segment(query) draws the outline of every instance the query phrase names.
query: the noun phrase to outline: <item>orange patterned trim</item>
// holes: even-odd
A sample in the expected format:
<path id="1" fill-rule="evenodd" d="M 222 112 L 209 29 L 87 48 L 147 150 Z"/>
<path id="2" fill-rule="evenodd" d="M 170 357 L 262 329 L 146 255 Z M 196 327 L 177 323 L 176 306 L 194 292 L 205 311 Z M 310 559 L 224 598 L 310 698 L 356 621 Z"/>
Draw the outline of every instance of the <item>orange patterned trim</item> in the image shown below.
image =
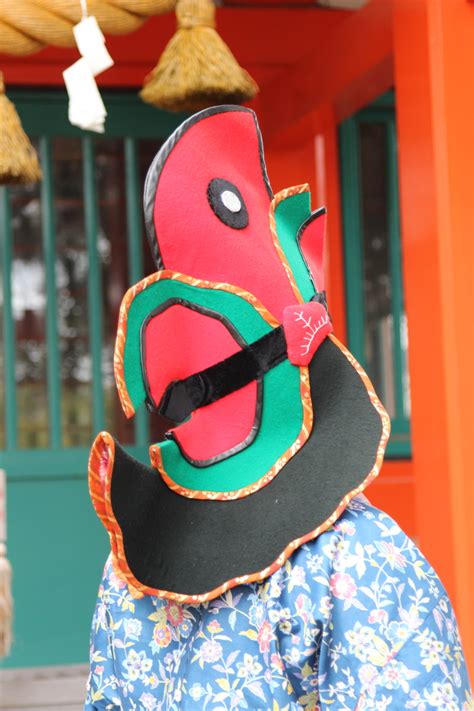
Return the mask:
<path id="1" fill-rule="evenodd" d="M 276 209 L 280 202 L 291 196 L 308 192 L 310 192 L 310 186 L 306 183 L 301 185 L 290 187 L 282 190 L 275 195 L 270 205 L 269 218 L 269 225 L 273 243 L 279 258 L 283 265 L 298 303 L 305 303 L 295 279 L 289 263 L 278 238 L 277 232 L 275 215 Z"/>
<path id="2" fill-rule="evenodd" d="M 363 491 L 379 474 L 390 432 L 390 419 L 378 398 L 366 373 L 352 355 L 334 336 L 330 335 L 331 340 L 338 347 L 358 373 L 365 385 L 371 401 L 382 420 L 382 433 L 373 467 L 360 485 L 345 495 L 329 518 L 307 534 L 290 542 L 272 564 L 262 570 L 231 579 L 209 592 L 198 595 L 190 595 L 175 593 L 146 586 L 140 583 L 129 569 L 125 556 L 122 532 L 114 516 L 111 504 L 110 490 L 115 452 L 114 440 L 107 432 L 98 435 L 92 448 L 89 463 L 89 488 L 95 510 L 109 534 L 111 542 L 113 556 L 122 578 L 135 592 L 153 595 L 182 603 L 199 604 L 213 599 L 238 585 L 262 581 L 281 568 L 294 551 L 305 543 L 316 538 L 330 527 L 341 515 L 351 500 Z M 100 463 L 105 451 L 108 457 L 107 464 L 102 479 L 100 475 Z"/>
<path id="3" fill-rule="evenodd" d="M 135 297 L 151 285 L 161 280 L 173 280 L 200 288 L 220 290 L 236 294 L 252 304 L 264 319 L 273 327 L 279 326 L 279 322 L 254 295 L 245 290 L 230 284 L 222 282 L 213 282 L 190 277 L 181 273 L 170 270 L 162 270 L 147 277 L 128 289 L 121 303 L 114 354 L 114 374 L 121 404 L 125 414 L 129 418 L 134 415 L 135 411 L 126 386 L 124 371 L 124 351 L 127 333 L 127 325 L 129 309 Z"/>
<path id="4" fill-rule="evenodd" d="M 128 290 L 123 298 L 120 310 L 114 357 L 114 371 L 118 390 L 123 409 L 128 417 L 134 414 L 134 409 L 127 391 L 124 375 L 124 349 L 126 340 L 128 315 L 131 304 L 136 296 L 149 286 L 163 279 L 171 279 L 202 288 L 218 289 L 236 294 L 252 304 L 266 322 L 274 328 L 280 324 L 259 300 L 249 292 L 227 283 L 218 283 L 192 278 L 171 270 L 163 270 L 147 277 Z M 187 498 L 206 500 L 232 500 L 245 497 L 257 491 L 268 484 L 307 441 L 313 425 L 313 416 L 308 369 L 300 367 L 300 391 L 303 408 L 303 420 L 300 432 L 292 444 L 259 480 L 241 489 L 225 492 L 194 490 L 183 487 L 174 481 L 164 468 L 160 447 L 156 443 L 149 448 L 151 463 L 158 471 L 171 490 Z"/>
<path id="5" fill-rule="evenodd" d="M 126 584 L 128 584 L 130 592 L 134 598 L 142 598 L 144 594 L 139 585 L 132 585 L 128 579 L 130 576 L 124 573 L 124 568 L 128 571 L 128 565 L 124 552 L 122 532 L 115 518 L 112 508 L 110 490 L 115 454 L 115 441 L 108 432 L 101 432 L 96 437 L 90 452 L 88 466 L 88 476 L 89 492 L 95 511 L 108 533 L 112 552 L 112 565 L 114 574 Z M 105 470 L 101 471 L 105 454 L 107 459 Z"/>
<path id="6" fill-rule="evenodd" d="M 163 464 L 160 446 L 156 444 L 150 446 L 149 450 L 151 463 L 159 472 L 162 478 L 169 488 L 176 493 L 187 498 L 205 500 L 221 500 L 228 501 L 246 497 L 256 492 L 270 483 L 286 464 L 299 450 L 306 442 L 312 430 L 313 422 L 313 411 L 311 398 L 308 367 L 300 367 L 300 391 L 303 410 L 303 420 L 300 432 L 295 440 L 291 445 L 277 460 L 273 465 L 261 478 L 249 485 L 240 489 L 225 492 L 187 489 L 176 483 L 166 471 Z"/>

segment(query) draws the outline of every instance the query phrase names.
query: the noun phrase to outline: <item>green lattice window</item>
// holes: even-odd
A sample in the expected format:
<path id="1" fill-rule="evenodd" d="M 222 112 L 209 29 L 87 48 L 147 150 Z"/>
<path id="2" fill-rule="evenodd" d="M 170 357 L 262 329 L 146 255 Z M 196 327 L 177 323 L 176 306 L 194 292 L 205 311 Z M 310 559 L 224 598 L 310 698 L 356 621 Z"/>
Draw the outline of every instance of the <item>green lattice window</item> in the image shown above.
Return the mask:
<path id="1" fill-rule="evenodd" d="M 19 112 L 25 129 L 39 150 L 44 180 L 39 184 L 0 189 L 1 294 L 0 315 L 4 346 L 0 351 L 0 463 L 12 477 L 26 473 L 68 474 L 84 471 L 88 446 L 99 429 L 110 429 L 142 457 L 150 440 L 148 416 L 143 408 L 130 423 L 123 415 L 116 394 L 112 369 L 114 341 L 119 305 L 126 288 L 154 269 L 144 237 L 141 196 L 145 172 L 159 146 L 182 118 L 165 114 L 143 104 L 134 94 L 105 94 L 105 101 L 109 114 L 104 135 L 85 133 L 71 126 L 67 119 L 67 102 L 64 92 L 9 92 Z"/>
<path id="2" fill-rule="evenodd" d="M 408 333 L 403 294 L 398 186 L 397 147 L 394 100 L 394 94 L 390 93 L 344 122 L 340 128 L 340 155 L 345 257 L 345 274 L 348 338 L 350 349 L 366 369 L 392 420 L 392 432 L 387 455 L 394 457 L 407 457 L 411 455 L 410 434 L 410 391 L 407 359 L 408 347 Z"/>

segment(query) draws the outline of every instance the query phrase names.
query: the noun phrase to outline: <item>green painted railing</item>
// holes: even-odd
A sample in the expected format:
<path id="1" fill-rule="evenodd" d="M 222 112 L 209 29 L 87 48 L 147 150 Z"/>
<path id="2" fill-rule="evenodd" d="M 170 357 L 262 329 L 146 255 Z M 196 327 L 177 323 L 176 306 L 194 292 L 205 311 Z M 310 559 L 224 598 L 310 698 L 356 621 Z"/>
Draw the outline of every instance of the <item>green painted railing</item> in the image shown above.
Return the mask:
<path id="1" fill-rule="evenodd" d="M 184 118 L 162 112 L 142 103 L 134 93 L 103 92 L 108 113 L 105 134 L 98 136 L 83 132 L 69 124 L 66 91 L 20 91 L 7 92 L 17 108 L 25 131 L 36 140 L 44 177 L 37 191 L 20 193 L 0 187 L 0 332 L 2 395 L 0 399 L 0 465 L 8 474 L 8 555 L 12 565 L 15 612 L 14 643 L 11 656 L 0 662 L 2 668 L 54 664 L 83 663 L 87 661 L 90 624 L 101 572 L 109 550 L 107 537 L 92 508 L 87 489 L 87 464 L 90 441 L 79 447 L 65 446 L 68 432 L 67 401 L 83 394 L 76 389 L 77 378 L 69 389 L 64 369 L 64 337 L 61 333 L 61 309 L 73 290 L 87 321 L 83 344 L 91 364 L 86 376 L 84 401 L 91 412 L 92 436 L 105 426 L 112 393 L 110 383 L 105 386 L 104 372 L 110 373 L 110 329 L 104 307 L 105 272 L 115 278 L 115 272 L 105 270 L 100 251 L 100 210 L 110 202 L 110 196 L 99 194 L 97 158 L 109 139 L 122 142 L 114 155 L 123 170 L 116 183 L 124 225 L 109 221 L 111 229 L 124 231 L 110 245 L 113 257 L 116 244 L 127 261 L 119 276 L 124 289 L 140 280 L 153 267 L 144 250 L 142 202 L 143 140 L 159 145 Z M 40 352 L 46 351 L 45 371 L 41 370 L 41 426 L 45 432 L 45 448 L 27 449 L 22 432 L 30 426 L 23 395 L 34 393 L 38 385 L 18 371 L 18 348 L 30 338 L 27 318 L 18 325 L 18 286 L 11 277 L 23 259 L 22 269 L 40 270 L 45 282 L 38 291 L 45 302 L 34 317 L 35 333 L 30 334 Z M 74 248 L 82 259 L 87 256 L 87 276 L 71 280 L 64 295 L 60 288 L 61 270 L 67 262 L 60 251 L 69 245 L 63 229 L 69 209 L 75 218 Z M 76 173 L 77 195 L 58 183 L 59 138 L 75 139 L 66 145 L 79 162 Z M 136 413 L 128 451 L 141 461 L 148 462 L 149 417 L 144 407 Z M 38 215 L 39 222 L 34 235 L 18 234 L 14 204 L 19 195 L 21 205 Z M 31 246 L 32 238 L 42 243 Z"/>
<path id="2" fill-rule="evenodd" d="M 129 281 L 131 285 L 137 283 L 143 275 L 143 255 L 141 250 L 134 249 L 134 245 L 139 244 L 141 239 L 141 225 L 142 201 L 137 189 L 139 182 L 138 167 L 137 144 L 136 140 L 132 138 L 125 138 L 125 173 L 127 204 L 127 233 L 129 260 Z M 148 425 L 146 412 L 142 406 L 135 415 L 135 440 L 138 445 L 145 446 L 148 440 Z"/>
<path id="3" fill-rule="evenodd" d="M 40 141 L 40 157 L 43 175 L 41 186 L 41 208 L 44 262 L 45 266 L 47 313 L 46 323 L 47 359 L 49 442 L 52 449 L 58 449 L 61 445 L 61 398 L 60 375 L 60 362 L 57 325 L 57 312 L 58 308 L 56 286 L 56 232 L 54 206 L 54 192 L 51 140 L 48 136 L 41 136 Z"/>
<path id="4" fill-rule="evenodd" d="M 83 169 L 83 187 L 85 215 L 85 226 L 88 261 L 88 299 L 89 335 L 92 360 L 92 419 L 94 432 L 99 432 L 104 428 L 105 418 L 102 382 L 102 361 L 101 357 L 103 320 L 101 292 L 102 292 L 101 274 L 97 240 L 98 232 L 97 205 L 95 177 L 95 156 L 93 138 L 87 135 L 82 141 Z"/>
<path id="5" fill-rule="evenodd" d="M 3 187 L 0 191 L 0 224 L 2 232 L 0 239 L 1 258 L 0 263 L 2 273 L 3 301 L 2 321 L 3 325 L 4 371 L 4 397 L 5 447 L 7 452 L 15 451 L 17 444 L 17 406 L 15 376 L 15 331 L 12 310 L 12 244 L 11 213 L 8 192 Z"/>
<path id="6" fill-rule="evenodd" d="M 139 142 L 143 139 L 165 139 L 183 119 L 183 115 L 174 115 L 159 111 L 143 103 L 133 93 L 103 92 L 108 113 L 105 134 L 101 136 L 82 131 L 70 124 L 67 115 L 67 97 L 64 91 L 34 91 L 14 90 L 8 92 L 16 107 L 27 135 L 36 138 L 43 176 L 40 188 L 41 206 L 42 255 L 45 279 L 46 313 L 44 334 L 47 352 L 47 408 L 49 443 L 47 449 L 24 450 L 18 447 L 18 416 L 17 377 L 15 372 L 16 344 L 15 324 L 12 308 L 12 211 L 8 188 L 0 188 L 0 269 L 2 290 L 1 317 L 3 360 L 3 396 L 4 447 L 0 438 L 0 466 L 6 469 L 9 479 L 28 480 L 32 478 L 51 479 L 63 477 L 86 476 L 88 448 L 69 448 L 64 446 L 64 426 L 61 415 L 62 388 L 60 343 L 58 333 L 58 298 L 56 282 L 57 258 L 53 141 L 57 137 L 81 138 L 84 228 L 88 262 L 87 287 L 88 329 L 92 379 L 91 395 L 92 429 L 96 433 L 105 427 L 105 409 L 103 379 L 103 344 L 102 281 L 100 257 L 98 250 L 98 197 L 96 181 L 96 140 L 123 139 L 125 186 L 126 220 L 124 227 L 124 247 L 127 251 L 129 285 L 144 277 L 142 195 L 139 170 Z M 149 417 L 143 408 L 137 412 L 134 423 L 134 443 L 128 449 L 146 461 L 149 438 Z"/>

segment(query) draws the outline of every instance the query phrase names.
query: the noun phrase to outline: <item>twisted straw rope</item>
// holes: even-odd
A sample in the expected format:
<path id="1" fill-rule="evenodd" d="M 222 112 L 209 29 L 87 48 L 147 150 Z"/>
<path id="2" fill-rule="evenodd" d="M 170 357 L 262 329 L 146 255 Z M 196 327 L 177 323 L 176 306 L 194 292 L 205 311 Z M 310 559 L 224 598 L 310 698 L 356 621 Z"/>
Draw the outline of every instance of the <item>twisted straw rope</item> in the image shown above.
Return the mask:
<path id="1" fill-rule="evenodd" d="M 74 46 L 73 26 L 81 20 L 82 12 L 79 0 L 15 0 L 15 2 L 0 2 L 0 52 L 19 56 L 32 53 L 49 44 L 62 47 Z M 103 32 L 109 34 L 126 34 L 135 30 L 143 24 L 148 17 L 174 10 L 177 0 L 88 0 L 88 13 L 96 17 Z"/>

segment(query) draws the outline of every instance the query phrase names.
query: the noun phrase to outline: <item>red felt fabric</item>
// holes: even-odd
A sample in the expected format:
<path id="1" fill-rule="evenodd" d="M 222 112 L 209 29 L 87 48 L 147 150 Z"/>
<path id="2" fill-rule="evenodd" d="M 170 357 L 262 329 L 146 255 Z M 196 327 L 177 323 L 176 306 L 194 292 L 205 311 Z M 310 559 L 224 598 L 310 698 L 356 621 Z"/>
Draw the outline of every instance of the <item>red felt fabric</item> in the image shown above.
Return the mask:
<path id="1" fill-rule="evenodd" d="M 284 307 L 294 301 L 294 296 L 287 276 L 274 248 L 269 227 L 269 214 L 270 200 L 263 177 L 260 160 L 258 136 L 253 115 L 243 110 L 207 116 L 187 130 L 173 148 L 164 165 L 157 186 L 154 210 L 155 227 L 161 255 L 165 267 L 202 279 L 232 283 L 253 293 L 277 318 L 281 318 Z M 234 229 L 221 222 L 208 203 L 207 186 L 216 177 L 232 182 L 240 190 L 249 214 L 249 224 L 243 229 Z"/>
<path id="2" fill-rule="evenodd" d="M 287 346 L 288 357 L 291 363 L 298 366 L 308 366 L 318 348 L 326 337 L 332 332 L 333 328 L 325 307 L 320 302 L 310 302 L 305 304 L 300 304 L 286 307 L 283 316 L 283 324 Z"/>
<path id="3" fill-rule="evenodd" d="M 324 242 L 327 216 L 325 212 L 308 221 L 301 234 L 300 245 L 311 273 L 317 289 L 320 292 L 324 291 L 324 266 L 323 262 L 324 252 Z"/>
<path id="4" fill-rule="evenodd" d="M 184 378 L 228 357 L 241 349 L 230 332 L 220 320 L 195 311 L 181 305 L 174 305 L 150 319 L 145 329 L 144 346 L 144 363 L 151 394 L 157 405 L 170 381 Z M 248 435 L 254 422 L 256 410 L 257 384 L 253 383 L 212 404 L 196 411 L 189 420 L 172 431 L 185 453 L 193 459 L 205 460 L 220 454 L 241 443 Z"/>
<path id="5" fill-rule="evenodd" d="M 253 382 L 248 385 L 212 404 L 202 408 L 193 413 L 190 420 L 173 430 L 175 436 L 183 450 L 190 458 L 197 460 L 207 460 L 228 451 L 245 440 L 249 434 L 255 418 L 256 410 L 257 384 Z"/>

